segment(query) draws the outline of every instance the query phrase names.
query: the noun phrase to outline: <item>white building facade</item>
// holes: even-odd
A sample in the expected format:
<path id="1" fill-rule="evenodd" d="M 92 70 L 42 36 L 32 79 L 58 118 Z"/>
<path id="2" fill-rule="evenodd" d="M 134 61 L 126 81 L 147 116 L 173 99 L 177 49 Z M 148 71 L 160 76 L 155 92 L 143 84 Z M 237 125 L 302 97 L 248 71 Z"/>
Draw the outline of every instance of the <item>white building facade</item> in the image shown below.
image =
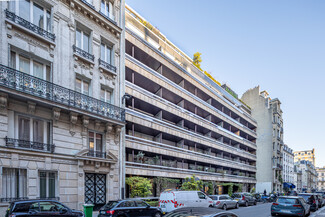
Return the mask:
<path id="1" fill-rule="evenodd" d="M 82 209 L 83 203 L 93 203 L 96 207 L 104 204 L 109 200 L 121 198 L 121 183 L 123 179 L 123 172 L 122 130 L 125 124 L 125 115 L 121 100 L 124 94 L 124 30 L 120 27 L 124 26 L 124 0 L 63 1 L 51 0 L 47 1 L 33 0 L 22 0 L 20 1 L 0 2 L 0 49 L 3 53 L 0 57 L 0 171 L 0 215 L 4 216 L 4 210 L 12 200 L 28 198 L 54 198 L 74 209 Z"/>
<path id="2" fill-rule="evenodd" d="M 294 181 L 294 156 L 293 151 L 289 146 L 285 144 L 283 148 L 283 182 L 289 183 L 293 183 Z"/>

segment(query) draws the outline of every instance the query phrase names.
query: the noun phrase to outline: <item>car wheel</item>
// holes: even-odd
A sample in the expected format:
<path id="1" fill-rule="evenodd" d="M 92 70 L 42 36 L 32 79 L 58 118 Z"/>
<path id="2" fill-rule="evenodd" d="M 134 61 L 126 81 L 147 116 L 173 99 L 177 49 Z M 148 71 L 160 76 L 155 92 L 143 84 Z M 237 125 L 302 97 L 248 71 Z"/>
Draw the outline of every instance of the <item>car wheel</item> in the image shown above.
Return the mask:
<path id="1" fill-rule="evenodd" d="M 227 205 L 225 203 L 222 208 L 223 210 L 227 210 Z"/>
<path id="2" fill-rule="evenodd" d="M 235 208 L 238 209 L 239 208 L 239 204 L 237 202 Z"/>
<path id="3" fill-rule="evenodd" d="M 154 216 L 155 217 L 161 217 L 162 216 L 160 212 L 156 212 Z"/>
<path id="4" fill-rule="evenodd" d="M 245 204 L 245 207 L 248 207 L 248 202 L 246 200 Z"/>
<path id="5" fill-rule="evenodd" d="M 258 202 L 254 201 L 254 205 L 257 205 L 257 203 Z"/>
<path id="6" fill-rule="evenodd" d="M 275 213 L 271 213 L 271 216 L 276 216 L 276 214 Z"/>

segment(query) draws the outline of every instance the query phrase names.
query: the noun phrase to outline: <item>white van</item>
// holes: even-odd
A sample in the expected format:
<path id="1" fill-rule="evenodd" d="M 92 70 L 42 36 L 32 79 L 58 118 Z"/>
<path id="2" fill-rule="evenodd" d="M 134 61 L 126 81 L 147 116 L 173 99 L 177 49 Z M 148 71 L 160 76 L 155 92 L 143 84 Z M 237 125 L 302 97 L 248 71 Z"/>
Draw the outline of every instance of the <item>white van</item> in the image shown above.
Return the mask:
<path id="1" fill-rule="evenodd" d="M 178 208 L 187 207 L 212 207 L 213 203 L 212 199 L 202 192 L 198 191 L 165 191 L 167 192 L 162 192 L 160 195 L 159 202 L 159 206 L 163 212 L 164 213 L 170 212 Z"/>

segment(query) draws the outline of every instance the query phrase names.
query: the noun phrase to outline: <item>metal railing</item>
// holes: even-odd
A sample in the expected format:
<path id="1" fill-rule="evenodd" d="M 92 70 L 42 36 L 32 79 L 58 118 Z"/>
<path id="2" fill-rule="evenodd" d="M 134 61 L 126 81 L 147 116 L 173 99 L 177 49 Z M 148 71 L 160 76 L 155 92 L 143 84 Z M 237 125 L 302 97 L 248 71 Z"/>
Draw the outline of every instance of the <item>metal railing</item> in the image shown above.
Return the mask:
<path id="1" fill-rule="evenodd" d="M 17 139 L 5 137 L 6 145 L 9 147 L 19 148 L 26 149 L 41 151 L 53 153 L 55 148 L 55 145 L 53 144 L 49 144 L 43 143 Z"/>
<path id="2" fill-rule="evenodd" d="M 125 120 L 125 109 L 115 106 L 105 102 L 69 89 L 55 84 L 8 67 L 0 64 L 0 86 L 3 86 L 12 89 L 35 96 L 48 100 L 61 104 L 86 111 L 92 113 L 108 118 L 113 119 L 124 122 Z"/>
<path id="3" fill-rule="evenodd" d="M 80 0 L 88 6 L 95 10 L 95 7 L 86 0 Z"/>
<path id="4" fill-rule="evenodd" d="M 55 36 L 54 34 L 47 31 L 32 23 L 18 16 L 14 13 L 6 9 L 5 12 L 7 20 L 8 19 L 15 23 L 16 23 L 39 35 L 48 39 L 54 42 L 55 40 Z"/>
<path id="5" fill-rule="evenodd" d="M 37 199 L 51 200 L 54 200 L 59 201 L 60 199 L 60 197 L 37 197 Z"/>
<path id="6" fill-rule="evenodd" d="M 87 152 L 87 156 L 101 158 L 106 158 L 106 152 L 96 151 L 92 150 L 89 150 L 88 154 Z"/>
<path id="7" fill-rule="evenodd" d="M 108 20 L 116 25 L 117 25 L 117 22 L 113 19 L 103 13 L 104 12 L 99 11 L 100 14 Z"/>
<path id="8" fill-rule="evenodd" d="M 92 61 L 94 61 L 94 55 L 91 54 L 85 51 L 80 48 L 79 48 L 74 45 L 73 44 L 73 49 L 74 53 L 78 54 L 80 56 Z"/>
<path id="9" fill-rule="evenodd" d="M 0 202 L 9 202 L 21 200 L 26 200 L 30 198 L 27 197 L 11 197 L 7 198 L 0 198 Z"/>
<path id="10" fill-rule="evenodd" d="M 116 72 L 116 67 L 100 59 L 99 60 L 99 65 L 104 67 L 105 68 L 114 72 Z"/>

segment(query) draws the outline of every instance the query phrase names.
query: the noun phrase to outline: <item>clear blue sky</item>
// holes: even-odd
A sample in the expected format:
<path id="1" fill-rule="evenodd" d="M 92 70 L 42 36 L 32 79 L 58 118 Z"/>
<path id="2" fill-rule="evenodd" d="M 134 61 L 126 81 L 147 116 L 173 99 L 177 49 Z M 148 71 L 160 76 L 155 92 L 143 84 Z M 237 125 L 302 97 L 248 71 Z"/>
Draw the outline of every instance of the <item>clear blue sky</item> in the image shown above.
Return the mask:
<path id="1" fill-rule="evenodd" d="M 171 0 L 126 0 L 126 3 L 136 10 L 142 16 L 155 26 L 176 45 L 191 57 L 196 51 L 201 52 L 203 61 L 201 67 L 212 74 L 220 82 L 229 84 L 240 96 L 248 89 L 260 85 L 261 89 L 269 92 L 271 98 L 279 98 L 282 103 L 282 109 L 284 113 L 284 142 L 295 150 L 316 148 L 316 166 L 325 166 L 325 125 L 325 102 L 324 98 L 325 86 L 325 0 L 306 1 L 298 0 Z"/>

